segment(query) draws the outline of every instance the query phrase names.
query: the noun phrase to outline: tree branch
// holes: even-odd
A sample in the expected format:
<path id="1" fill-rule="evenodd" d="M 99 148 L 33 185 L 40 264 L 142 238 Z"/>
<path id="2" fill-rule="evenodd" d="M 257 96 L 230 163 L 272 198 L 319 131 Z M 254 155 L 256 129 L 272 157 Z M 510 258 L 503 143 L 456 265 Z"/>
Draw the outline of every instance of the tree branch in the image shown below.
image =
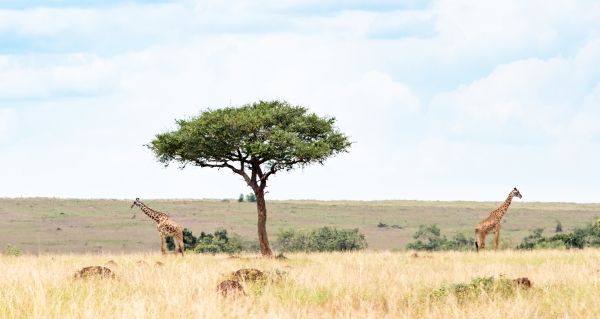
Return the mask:
<path id="1" fill-rule="evenodd" d="M 195 161 L 195 164 L 198 166 L 203 167 L 216 168 L 220 168 L 227 167 L 227 165 L 226 163 L 216 164 L 211 164 L 200 161 Z"/>
<path id="2" fill-rule="evenodd" d="M 272 164 L 269 170 L 261 179 L 261 181 L 263 180 L 267 180 L 270 176 L 275 174 L 275 173 L 281 169 L 277 168 L 278 164 L 281 164 L 278 162 Z M 296 161 L 291 161 L 284 164 L 289 165 L 293 165 L 304 162 L 300 160 L 294 160 Z"/>
<path id="3" fill-rule="evenodd" d="M 238 156 L 240 163 L 240 171 L 244 171 L 245 158 L 243 158 L 241 153 L 238 147 Z"/>
<path id="4" fill-rule="evenodd" d="M 195 162 L 197 166 L 203 167 L 216 168 L 227 168 L 231 169 L 234 173 L 241 175 L 244 177 L 247 177 L 243 169 L 237 169 L 233 166 L 227 162 L 223 162 L 219 164 L 212 164 L 196 160 Z"/>
<path id="5" fill-rule="evenodd" d="M 252 166 L 252 170 L 257 174 L 260 180 L 264 179 L 263 178 L 263 173 L 261 168 L 260 165 L 261 162 L 257 158 L 253 158 L 251 162 Z"/>
<path id="6" fill-rule="evenodd" d="M 206 162 L 196 160 L 194 161 L 196 165 L 201 167 L 218 168 L 229 168 L 235 173 L 243 177 L 246 182 L 248 186 L 255 190 L 256 188 L 255 184 L 256 184 L 254 171 L 253 174 L 254 181 L 250 178 L 246 172 L 245 173 L 244 166 L 245 162 L 243 157 L 241 157 L 241 153 L 238 148 L 238 155 L 240 155 L 241 168 L 239 170 L 232 165 L 225 161 L 221 163 L 217 164 L 206 163 Z"/>

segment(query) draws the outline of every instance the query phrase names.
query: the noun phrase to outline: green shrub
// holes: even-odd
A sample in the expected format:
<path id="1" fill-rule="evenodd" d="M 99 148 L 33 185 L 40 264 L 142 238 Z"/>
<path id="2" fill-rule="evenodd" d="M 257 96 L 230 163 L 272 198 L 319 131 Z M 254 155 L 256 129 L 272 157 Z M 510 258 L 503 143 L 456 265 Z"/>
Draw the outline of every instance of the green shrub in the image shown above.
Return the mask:
<path id="1" fill-rule="evenodd" d="M 600 247 L 600 227 L 596 224 L 589 224 L 585 227 L 581 228 L 575 228 L 572 233 L 564 234 L 566 233 L 557 234 L 551 237 L 542 237 L 543 228 L 539 228 L 532 230 L 531 234 L 523 239 L 521 244 L 517 246 L 517 249 L 562 249 L 561 242 L 564 247 L 568 249 L 574 248 L 595 247 Z"/>
<path id="2" fill-rule="evenodd" d="M 534 245 L 533 249 L 554 249 L 563 250 L 567 248 L 565 244 L 562 240 L 556 239 L 554 240 L 542 241 Z"/>
<path id="3" fill-rule="evenodd" d="M 464 234 L 460 233 L 453 236 L 452 240 L 448 240 L 445 235 L 441 237 L 440 229 L 434 224 L 428 226 L 424 225 L 420 225 L 418 230 L 413 236 L 413 238 L 418 240 L 406 245 L 406 250 L 429 251 L 445 251 L 454 250 L 461 251 L 474 250 L 474 239 L 471 237 L 467 238 Z M 426 243 L 418 238 L 427 239 Z"/>
<path id="4" fill-rule="evenodd" d="M 7 245 L 4 250 L 4 255 L 11 256 L 19 256 L 23 253 L 22 252 L 19 248 L 14 247 L 10 244 L 7 244 Z"/>
<path id="5" fill-rule="evenodd" d="M 246 195 L 246 201 L 251 202 L 256 202 L 256 197 L 254 193 L 248 193 L 250 194 Z"/>
<path id="6" fill-rule="evenodd" d="M 242 194 L 241 193 L 238 199 L 238 202 L 243 202 L 244 200 L 244 195 Z"/>
<path id="7" fill-rule="evenodd" d="M 521 244 L 516 247 L 518 249 L 533 249 L 539 239 L 542 238 L 542 234 L 544 230 L 543 228 L 536 228 L 532 230 L 530 230 L 530 234 L 524 238 L 522 240 Z"/>
<path id="8" fill-rule="evenodd" d="M 200 237 L 197 238 L 197 243 L 194 249 L 195 252 L 200 253 L 224 253 L 233 254 L 238 253 L 242 251 L 244 247 L 242 237 L 239 235 L 234 233 L 230 238 L 225 229 L 219 229 L 213 233 L 215 234 L 206 234 L 202 231 Z"/>
<path id="9" fill-rule="evenodd" d="M 562 225 L 562 223 L 561 222 L 557 220 L 557 224 L 555 230 L 556 233 L 563 232 Z"/>
<path id="10" fill-rule="evenodd" d="M 277 235 L 277 242 L 281 250 L 285 252 L 303 251 L 308 252 L 341 251 L 347 251 L 360 250 L 364 249 L 368 246 L 363 233 L 360 233 L 358 229 L 339 230 L 333 227 L 326 227 L 319 228 L 312 230 L 298 230 L 292 229 L 284 230 L 280 229 Z"/>

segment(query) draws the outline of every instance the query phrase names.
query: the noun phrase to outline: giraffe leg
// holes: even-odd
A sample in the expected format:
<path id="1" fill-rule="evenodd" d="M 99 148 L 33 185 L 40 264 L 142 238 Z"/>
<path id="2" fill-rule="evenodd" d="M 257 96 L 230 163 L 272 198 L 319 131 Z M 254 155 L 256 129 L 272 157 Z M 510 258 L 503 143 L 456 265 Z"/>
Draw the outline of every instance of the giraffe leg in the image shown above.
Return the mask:
<path id="1" fill-rule="evenodd" d="M 160 233 L 158 234 L 160 234 L 161 242 L 161 247 L 162 255 L 164 256 L 166 254 L 165 251 L 166 250 L 165 243 L 165 239 L 164 234 Z"/>
<path id="2" fill-rule="evenodd" d="M 485 232 L 481 232 L 480 235 L 480 249 L 485 251 L 485 242 L 487 233 Z"/>
<path id="3" fill-rule="evenodd" d="M 185 247 L 182 236 L 178 236 L 177 239 L 179 242 L 180 251 L 182 255 L 183 258 L 184 255 Z"/>
<path id="4" fill-rule="evenodd" d="M 175 249 L 174 251 L 176 257 L 178 253 L 180 248 L 178 247 L 180 247 L 178 239 L 176 236 L 173 236 L 172 238 L 175 245 Z"/>
<path id="5" fill-rule="evenodd" d="M 498 245 L 499 240 L 500 232 L 498 229 L 495 234 L 494 245 L 494 250 L 497 251 Z"/>

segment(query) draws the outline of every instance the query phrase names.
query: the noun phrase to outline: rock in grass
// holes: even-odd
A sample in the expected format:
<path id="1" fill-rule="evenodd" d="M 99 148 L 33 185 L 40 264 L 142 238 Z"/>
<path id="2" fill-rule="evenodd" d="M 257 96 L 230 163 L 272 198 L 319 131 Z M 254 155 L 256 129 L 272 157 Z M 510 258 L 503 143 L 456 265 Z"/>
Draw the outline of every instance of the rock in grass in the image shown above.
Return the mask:
<path id="1" fill-rule="evenodd" d="M 262 280 L 266 278 L 265 274 L 261 271 L 257 269 L 239 269 L 231 275 L 231 279 L 235 281 L 240 281 L 244 282 L 249 281 L 253 281 Z"/>
<path id="2" fill-rule="evenodd" d="M 234 280 L 226 280 L 222 282 L 217 286 L 217 292 L 220 292 L 224 297 L 228 297 L 244 296 L 245 294 L 243 288 L 239 282 Z"/>
<path id="3" fill-rule="evenodd" d="M 410 256 L 413 258 L 433 258 L 433 256 L 428 256 L 430 255 L 424 256 L 420 256 L 416 253 L 414 253 Z"/>
<path id="4" fill-rule="evenodd" d="M 532 283 L 531 282 L 528 278 L 524 277 L 520 277 L 522 278 L 513 279 L 513 284 L 514 284 L 519 287 L 523 288 L 528 289 L 532 287 Z"/>
<path id="5" fill-rule="evenodd" d="M 148 266 L 148 265 L 145 261 L 141 260 L 137 261 L 135 264 L 138 266 Z"/>
<path id="6" fill-rule="evenodd" d="M 90 267 L 85 267 L 80 270 L 75 272 L 75 277 L 78 278 L 85 279 L 94 277 L 105 278 L 114 278 L 114 273 L 108 268 L 100 266 L 88 266 Z"/>

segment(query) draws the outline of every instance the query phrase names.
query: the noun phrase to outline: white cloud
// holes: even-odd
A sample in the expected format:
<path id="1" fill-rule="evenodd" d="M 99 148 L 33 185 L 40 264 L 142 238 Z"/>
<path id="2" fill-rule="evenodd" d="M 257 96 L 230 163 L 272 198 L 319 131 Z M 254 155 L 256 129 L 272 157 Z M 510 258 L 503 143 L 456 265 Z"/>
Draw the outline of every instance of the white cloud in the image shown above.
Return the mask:
<path id="1" fill-rule="evenodd" d="M 50 95 L 75 94 L 94 94 L 107 91 L 115 88 L 117 71 L 111 61 L 101 59 L 93 55 L 75 54 L 69 54 L 63 59 L 56 61 L 49 60 L 42 66 L 29 66 L 20 59 L 16 57 L 7 58 L 5 63 L 0 65 L 0 99 L 28 99 L 46 97 Z"/>
<path id="2" fill-rule="evenodd" d="M 583 105 L 571 121 L 571 129 L 576 133 L 581 135 L 585 138 L 593 138 L 598 133 L 600 133 L 600 81 L 596 86 L 584 99 Z"/>
<path id="3" fill-rule="evenodd" d="M 600 132 L 600 119 L 593 115 L 588 113 L 580 113 L 575 116 L 571 122 L 573 129 L 578 133 L 590 137 L 599 132 Z"/>
<path id="4" fill-rule="evenodd" d="M 13 138 L 18 128 L 18 119 L 14 111 L 10 109 L 0 109 L 0 142 L 6 142 L 10 139 Z"/>
<path id="5" fill-rule="evenodd" d="M 560 46 L 571 40 L 579 40 L 579 36 L 584 36 L 590 27 L 598 28 L 600 23 L 596 17 L 600 12 L 600 8 L 594 1 L 534 1 L 524 2 L 518 1 L 484 2 L 468 0 L 456 2 L 440 2 L 436 7 L 437 27 L 442 37 L 446 39 L 445 44 L 449 53 L 456 50 L 465 55 L 478 55 L 484 53 L 492 56 L 499 54 L 524 48 L 536 49 L 542 52 L 561 50 Z"/>
<path id="6" fill-rule="evenodd" d="M 523 134 L 560 138 L 569 134 L 564 127 L 575 115 L 588 91 L 584 89 L 592 85 L 600 72 L 599 63 L 582 63 L 590 53 L 600 54 L 600 46 L 588 45 L 580 50 L 575 58 L 554 57 L 548 60 L 528 59 L 497 66 L 487 77 L 450 92 L 438 93 L 432 101 L 429 110 L 429 116 L 432 120 L 433 125 L 440 126 L 446 131 L 461 134 L 506 135 Z"/>
<path id="7" fill-rule="evenodd" d="M 346 102 L 352 103 L 356 108 L 365 109 L 369 112 L 374 112 L 378 113 L 385 112 L 393 113 L 394 111 L 398 110 L 404 113 L 416 111 L 419 105 L 418 99 L 413 95 L 408 87 L 402 83 L 394 82 L 389 75 L 374 71 L 364 74 L 361 80 L 350 83 L 341 93 L 346 98 Z"/>
<path id="8" fill-rule="evenodd" d="M 589 175 L 598 171 L 593 165 L 600 157 L 596 141 L 600 128 L 600 48 L 598 6 L 584 2 L 492 3 L 475 1 L 437 2 L 422 10 L 370 10 L 358 4 L 347 10 L 340 3 L 328 2 L 325 11 L 312 12 L 318 3 L 212 2 L 181 2 L 157 5 L 122 5 L 104 8 L 0 10 L 0 34 L 23 38 L 26 44 L 0 57 L 0 140 L 12 142 L 0 152 L 0 167 L 7 167 L 3 196 L 158 197 L 230 197 L 249 190 L 230 172 L 201 169 L 163 169 L 143 146 L 158 132 L 173 125 L 173 120 L 195 114 L 200 110 L 276 98 L 307 106 L 318 114 L 335 116 L 342 131 L 357 142 L 351 151 L 327 162 L 325 167 L 312 167 L 290 174 L 280 174 L 272 181 L 269 198 L 436 199 L 472 199 L 501 200 L 512 187 L 520 187 L 529 200 L 590 200 L 595 189 Z M 578 190 L 578 196 L 561 193 L 564 184 Z"/>

